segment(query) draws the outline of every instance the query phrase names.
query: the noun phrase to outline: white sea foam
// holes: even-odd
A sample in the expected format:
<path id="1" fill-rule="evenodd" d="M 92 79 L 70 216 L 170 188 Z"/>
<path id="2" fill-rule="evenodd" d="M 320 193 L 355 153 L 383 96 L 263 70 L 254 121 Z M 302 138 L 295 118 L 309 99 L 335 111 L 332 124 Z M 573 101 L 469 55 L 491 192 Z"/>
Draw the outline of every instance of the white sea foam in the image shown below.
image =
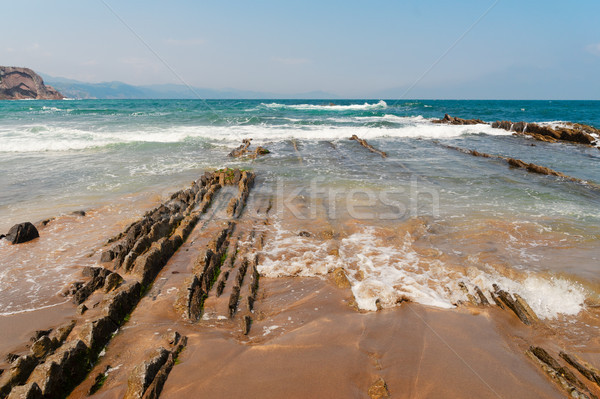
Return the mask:
<path id="1" fill-rule="evenodd" d="M 370 104 L 366 102 L 362 104 L 339 105 L 335 104 L 327 105 L 303 104 L 286 104 L 274 103 L 268 104 L 262 103 L 261 105 L 268 108 L 295 109 L 300 110 L 319 110 L 336 111 L 359 110 L 363 110 L 382 109 L 387 108 L 387 103 L 381 99 L 379 102 Z"/>
<path id="2" fill-rule="evenodd" d="M 526 300 L 526 301 L 540 318 L 549 319 L 555 318 L 559 315 L 576 315 L 582 310 L 586 296 L 586 292 L 582 286 L 566 279 L 553 277 L 548 278 L 534 275 L 530 275 L 521 281 L 515 281 L 495 273 L 491 273 L 475 272 L 471 279 L 473 283 L 477 284 L 483 289 L 492 290 L 492 283 L 497 283 L 500 287 L 509 292 L 518 294 Z"/>
<path id="3" fill-rule="evenodd" d="M 469 125 L 463 126 L 432 124 L 421 117 L 399 117 L 391 115 L 378 118 L 399 123 L 402 126 L 394 127 L 341 126 L 338 125 L 300 126 L 294 124 L 275 126 L 260 125 L 210 126 L 176 126 L 165 128 L 155 127 L 138 130 L 135 125 L 125 128 L 88 130 L 78 127 L 50 125 L 27 125 L 14 129 L 0 128 L 0 152 L 34 152 L 79 150 L 123 143 L 147 142 L 164 143 L 178 143 L 193 138 L 222 142 L 226 144 L 237 143 L 245 138 L 251 138 L 259 142 L 294 139 L 307 140 L 329 140 L 346 139 L 354 134 L 366 139 L 387 138 L 432 138 L 436 139 L 453 138 L 471 134 L 510 135 L 511 133 L 501 129 L 494 129 L 487 125 Z"/>
<path id="4" fill-rule="evenodd" d="M 56 303 L 42 306 L 35 307 L 24 309 L 20 309 L 15 311 L 1 312 L 0 311 L 0 316 L 9 316 L 19 314 L 27 313 L 50 308 L 59 306 L 69 302 L 69 299 L 68 299 L 61 302 Z"/>
<path id="5" fill-rule="evenodd" d="M 264 249 L 264 258 L 259 267 L 260 274 L 270 277 L 293 276 L 322 276 L 339 267 L 343 267 L 351 284 L 352 292 L 360 309 L 375 311 L 379 305 L 383 307 L 394 307 L 403 299 L 439 308 L 452 308 L 457 301 L 467 299 L 457 284 L 462 281 L 472 288 L 475 284 L 485 291 L 493 290 L 492 284 L 497 283 L 503 289 L 520 295 L 527 301 L 539 317 L 548 319 L 563 315 L 576 315 L 582 309 L 586 294 L 584 289 L 576 283 L 560 278 L 550 278 L 531 274 L 518 281 L 505 277 L 492 270 L 483 270 L 471 267 L 460 270 L 449 268 L 438 260 L 422 259 L 412 246 L 412 237 L 407 232 L 401 246 L 390 246 L 377 236 L 375 227 L 367 227 L 341 240 L 339 247 L 339 256 L 328 255 L 331 242 L 324 242 L 296 235 L 281 229 L 277 221 L 274 225 L 276 232 L 275 236 Z"/>

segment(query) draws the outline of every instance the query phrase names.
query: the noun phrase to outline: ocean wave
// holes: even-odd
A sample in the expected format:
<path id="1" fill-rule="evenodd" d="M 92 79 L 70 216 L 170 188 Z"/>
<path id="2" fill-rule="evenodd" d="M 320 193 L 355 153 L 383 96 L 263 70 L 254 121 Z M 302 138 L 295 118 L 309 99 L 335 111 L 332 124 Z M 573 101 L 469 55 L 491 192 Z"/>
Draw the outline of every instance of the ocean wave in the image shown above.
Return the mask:
<path id="1" fill-rule="evenodd" d="M 81 150 L 108 146 L 116 144 L 143 142 L 166 143 L 176 143 L 191 139 L 203 139 L 227 144 L 236 143 L 246 138 L 252 138 L 257 142 L 280 141 L 292 139 L 309 140 L 337 140 L 346 139 L 355 134 L 364 139 L 411 138 L 449 139 L 473 134 L 510 135 L 511 133 L 501 129 L 494 129 L 487 125 L 468 125 L 464 126 L 433 124 L 419 118 L 383 117 L 382 121 L 392 121 L 400 125 L 390 124 L 383 126 L 351 126 L 313 124 L 251 125 L 217 126 L 176 126 L 163 128 L 157 127 L 141 129 L 120 129 L 109 131 L 102 129 L 90 130 L 49 125 L 22 126 L 17 130 L 0 130 L 0 152 L 33 152 Z"/>
<path id="2" fill-rule="evenodd" d="M 262 106 L 267 108 L 284 109 L 309 110 L 319 110 L 336 111 L 359 110 L 364 110 L 383 109 L 387 108 L 387 103 L 381 99 L 380 101 L 376 103 L 370 104 L 366 102 L 362 104 L 339 105 L 332 103 L 327 105 L 305 104 L 290 104 L 270 103 L 272 104 L 261 103 Z"/>

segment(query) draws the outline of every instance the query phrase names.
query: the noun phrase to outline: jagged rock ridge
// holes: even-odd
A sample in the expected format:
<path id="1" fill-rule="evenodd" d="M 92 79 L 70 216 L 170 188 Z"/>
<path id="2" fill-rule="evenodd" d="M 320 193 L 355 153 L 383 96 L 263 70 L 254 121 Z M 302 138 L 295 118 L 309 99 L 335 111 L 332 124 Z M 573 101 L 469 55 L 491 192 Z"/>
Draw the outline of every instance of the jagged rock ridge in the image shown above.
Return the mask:
<path id="1" fill-rule="evenodd" d="M 64 97 L 62 94 L 52 87 L 44 84 L 43 80 L 39 75 L 29 68 L 13 67 L 0 66 L 0 99 L 5 100 L 28 99 L 44 99 L 48 100 L 63 99 Z"/>

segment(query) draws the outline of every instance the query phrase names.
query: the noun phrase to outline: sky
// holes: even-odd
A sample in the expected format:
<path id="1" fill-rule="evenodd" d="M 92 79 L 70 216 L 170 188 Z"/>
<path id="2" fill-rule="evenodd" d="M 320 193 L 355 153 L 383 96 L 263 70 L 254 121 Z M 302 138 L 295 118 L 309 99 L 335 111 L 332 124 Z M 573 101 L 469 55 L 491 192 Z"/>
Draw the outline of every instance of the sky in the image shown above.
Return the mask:
<path id="1" fill-rule="evenodd" d="M 203 88 L 248 90 L 283 94 L 322 91 L 349 98 L 567 99 L 600 99 L 600 0 L 582 0 L 574 2 L 505 0 L 319 1 L 256 0 L 252 1 L 202 1 L 31 0 L 7 2 L 2 7 L 3 20 L 0 37 L 0 65 L 29 67 L 42 74 L 91 82 L 119 81 L 136 85 L 175 83 Z"/>

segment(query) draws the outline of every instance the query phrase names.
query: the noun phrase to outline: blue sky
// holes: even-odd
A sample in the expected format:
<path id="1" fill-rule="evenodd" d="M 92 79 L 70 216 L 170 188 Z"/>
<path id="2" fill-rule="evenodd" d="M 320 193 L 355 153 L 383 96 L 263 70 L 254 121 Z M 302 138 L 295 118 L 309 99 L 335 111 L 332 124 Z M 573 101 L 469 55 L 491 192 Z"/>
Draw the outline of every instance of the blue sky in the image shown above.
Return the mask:
<path id="1" fill-rule="evenodd" d="M 32 0 L 25 2 L 8 2 L 3 5 L 3 33 L 0 37 L 1 65 L 29 66 L 45 74 L 92 82 L 117 80 L 132 84 L 186 83 L 198 87 L 217 89 L 229 88 L 278 93 L 298 93 L 320 90 L 350 98 L 500 98 L 533 99 L 600 99 L 600 2 L 596 0 L 571 2 L 502 0 L 496 1 L 274 1 L 162 1 Z M 131 30 L 135 32 L 152 50 L 148 49 Z"/>

